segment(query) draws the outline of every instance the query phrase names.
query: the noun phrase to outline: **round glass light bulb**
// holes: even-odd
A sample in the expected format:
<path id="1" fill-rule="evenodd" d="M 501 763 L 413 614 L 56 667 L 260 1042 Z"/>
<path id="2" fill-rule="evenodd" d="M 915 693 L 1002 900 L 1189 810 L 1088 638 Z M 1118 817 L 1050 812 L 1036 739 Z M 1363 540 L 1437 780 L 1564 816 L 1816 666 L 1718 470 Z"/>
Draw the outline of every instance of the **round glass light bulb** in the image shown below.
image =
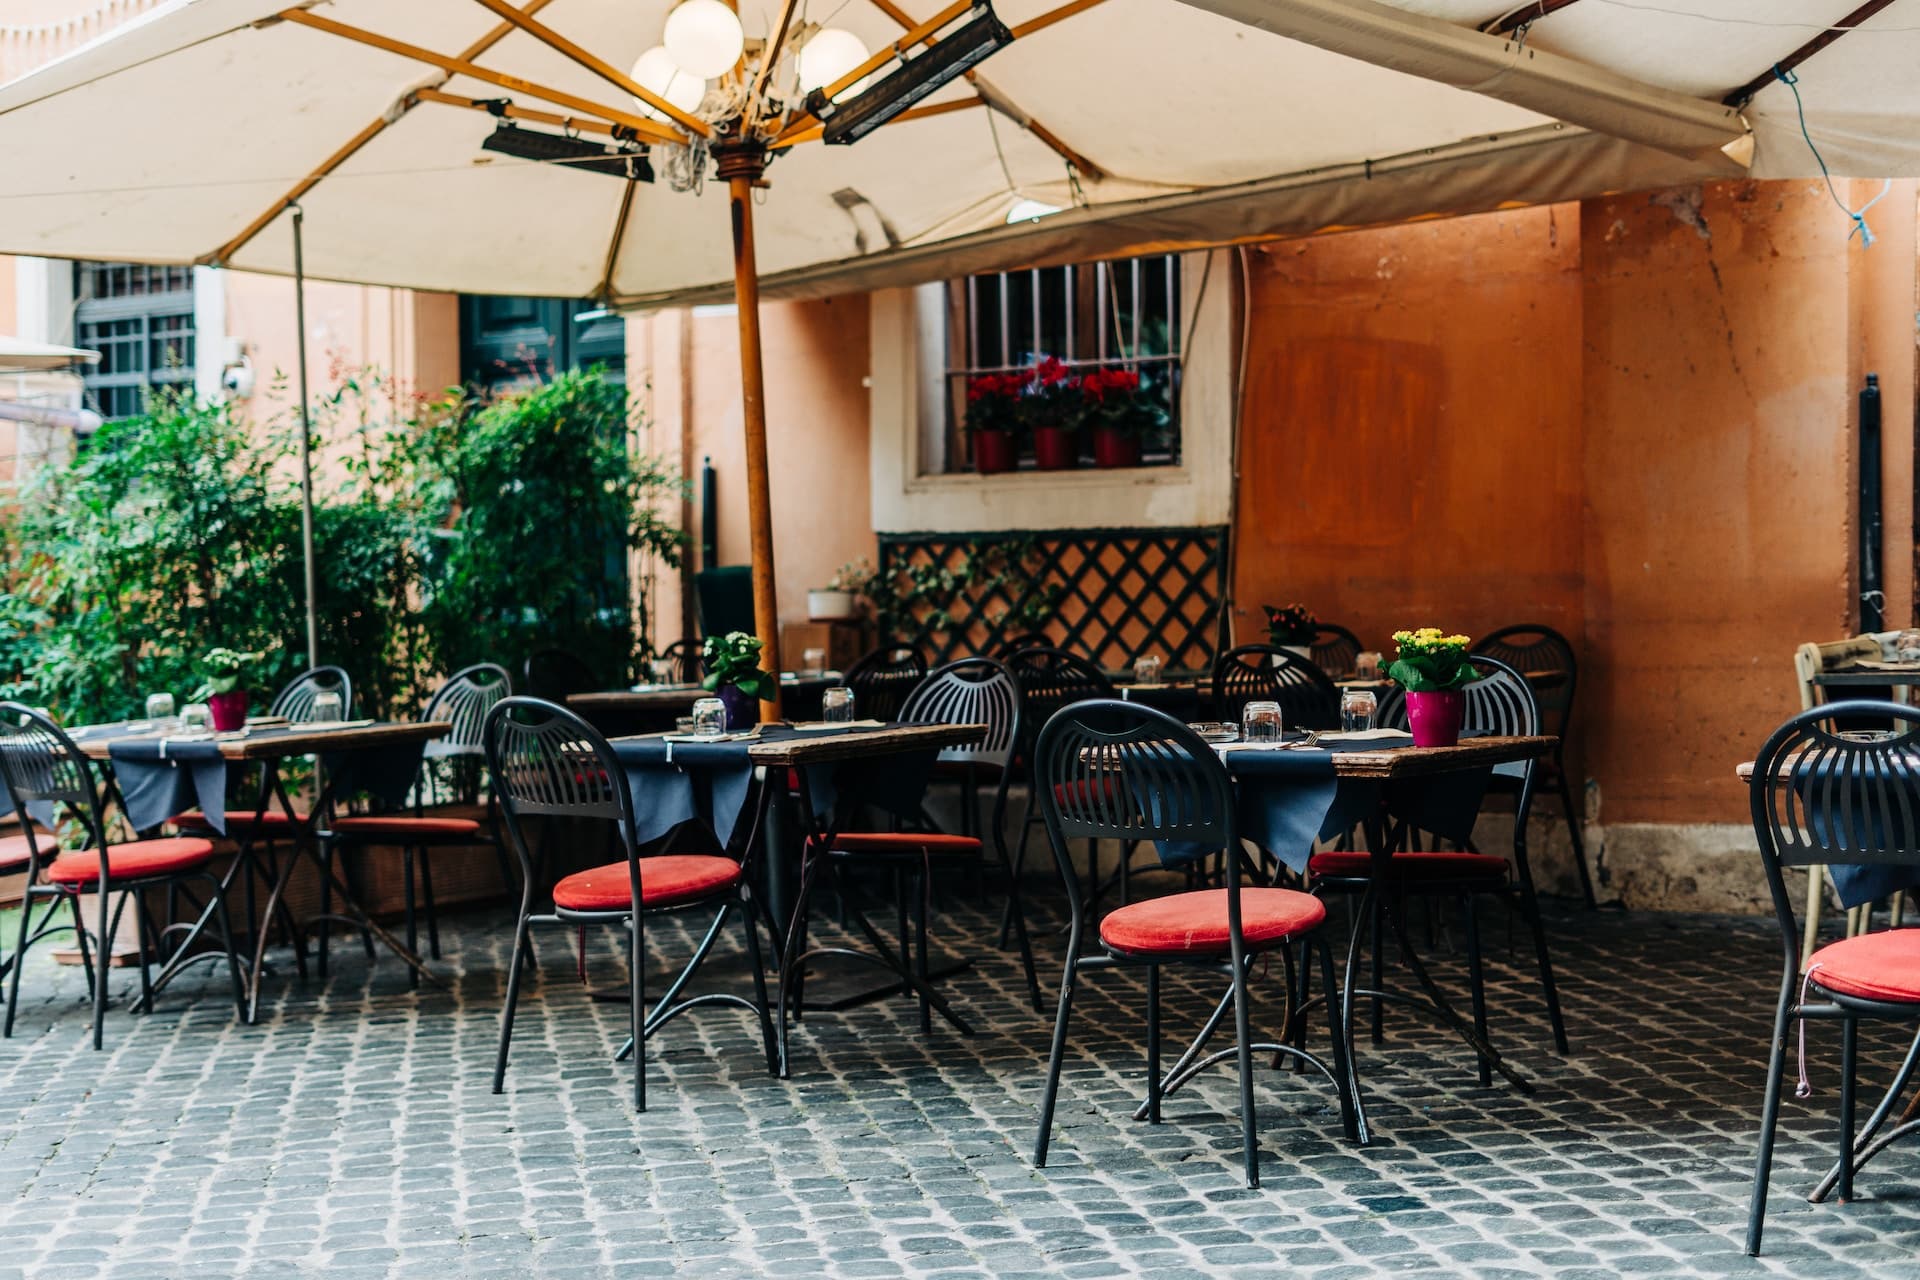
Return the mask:
<path id="1" fill-rule="evenodd" d="M 814 33 L 796 53 L 796 68 L 800 91 L 804 93 L 831 84 L 864 63 L 870 57 L 870 51 L 856 35 L 843 29 L 825 28 Z"/>
<path id="2" fill-rule="evenodd" d="M 706 94 L 707 81 L 683 69 L 664 46 L 655 46 L 642 53 L 631 68 L 630 78 L 679 109 L 690 112 L 699 106 Z M 640 114 L 655 119 L 665 119 L 665 114 L 636 97 L 635 102 Z"/>
<path id="3" fill-rule="evenodd" d="M 741 55 L 745 38 L 738 16 L 720 0 L 684 0 L 667 16 L 663 33 L 664 46 L 681 68 L 697 76 L 708 78 L 720 76 L 733 69 Z"/>

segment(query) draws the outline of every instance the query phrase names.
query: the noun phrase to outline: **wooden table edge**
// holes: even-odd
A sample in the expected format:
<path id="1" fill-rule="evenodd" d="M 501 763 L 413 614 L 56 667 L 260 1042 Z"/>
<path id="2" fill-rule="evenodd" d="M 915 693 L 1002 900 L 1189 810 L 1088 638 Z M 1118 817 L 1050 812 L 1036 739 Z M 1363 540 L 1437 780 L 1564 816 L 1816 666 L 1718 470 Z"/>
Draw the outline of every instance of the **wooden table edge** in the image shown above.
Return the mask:
<path id="1" fill-rule="evenodd" d="M 448 721 L 382 722 L 353 729 L 315 730 L 300 734 L 287 734 L 269 738 L 239 738 L 219 742 L 221 759 L 231 761 L 255 760 L 281 756 L 313 754 L 322 750 L 351 749 L 394 742 L 429 741 L 447 736 L 455 727 Z M 86 758 L 97 761 L 109 761 L 113 737 L 83 739 L 75 744 Z M 158 738 L 154 735 L 138 735 L 142 738 Z M 126 734 L 116 740 L 126 741 Z"/>

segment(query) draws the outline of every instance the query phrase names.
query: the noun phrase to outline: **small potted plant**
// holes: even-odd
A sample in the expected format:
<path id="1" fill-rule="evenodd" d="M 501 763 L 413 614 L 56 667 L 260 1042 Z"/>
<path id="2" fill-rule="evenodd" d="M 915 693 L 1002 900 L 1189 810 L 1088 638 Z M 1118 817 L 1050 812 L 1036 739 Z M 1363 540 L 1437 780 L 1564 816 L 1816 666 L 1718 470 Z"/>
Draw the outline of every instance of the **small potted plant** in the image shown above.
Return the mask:
<path id="1" fill-rule="evenodd" d="M 857 617 L 859 596 L 876 573 L 872 564 L 863 558 L 843 564 L 830 579 L 826 587 L 807 591 L 808 616 L 811 621 L 839 621 Z"/>
<path id="2" fill-rule="evenodd" d="M 1301 658 L 1311 659 L 1311 645 L 1317 633 L 1318 618 L 1305 606 L 1296 602 L 1283 606 L 1263 606 L 1267 619 L 1269 642 Z"/>
<path id="3" fill-rule="evenodd" d="M 1085 401 L 1079 379 L 1071 376 L 1065 364 L 1055 356 L 1037 359 L 1025 381 L 1019 401 L 1019 417 L 1031 431 L 1036 470 L 1070 469 L 1078 465 L 1079 454 L 1077 433 L 1086 413 Z"/>
<path id="4" fill-rule="evenodd" d="M 1019 401 L 1023 380 L 1019 374 L 979 374 L 967 380 L 965 428 L 970 435 L 976 473 L 984 475 L 1012 471 L 1016 465 L 1018 438 L 1020 430 Z"/>
<path id="5" fill-rule="evenodd" d="M 1483 673 L 1471 663 L 1468 652 L 1469 636 L 1444 634 L 1440 629 L 1431 627 L 1393 633 L 1398 653 L 1387 674 L 1406 691 L 1407 716 L 1416 747 L 1456 746 L 1464 719 L 1466 686 L 1480 679 Z"/>
<path id="6" fill-rule="evenodd" d="M 772 698 L 776 690 L 776 676 L 760 668 L 762 643 L 756 636 L 736 631 L 723 636 L 707 637 L 703 647 L 703 661 L 706 672 L 702 687 L 718 696 L 727 707 L 727 730 L 736 731 L 751 727 L 758 719 L 758 703 Z"/>
<path id="7" fill-rule="evenodd" d="M 1092 445 L 1096 466 L 1109 469 L 1140 466 L 1146 440 L 1164 431 L 1169 417 L 1155 389 L 1144 382 L 1136 370 L 1118 368 L 1092 370 L 1079 380 L 1092 426 Z"/>
<path id="8" fill-rule="evenodd" d="M 248 691 L 241 683 L 248 666 L 260 660 L 261 654 L 241 652 L 227 648 L 213 648 L 203 655 L 200 665 L 203 681 L 192 697 L 192 701 L 206 701 L 214 730 L 218 732 L 234 732 L 244 727 L 249 703 Z"/>

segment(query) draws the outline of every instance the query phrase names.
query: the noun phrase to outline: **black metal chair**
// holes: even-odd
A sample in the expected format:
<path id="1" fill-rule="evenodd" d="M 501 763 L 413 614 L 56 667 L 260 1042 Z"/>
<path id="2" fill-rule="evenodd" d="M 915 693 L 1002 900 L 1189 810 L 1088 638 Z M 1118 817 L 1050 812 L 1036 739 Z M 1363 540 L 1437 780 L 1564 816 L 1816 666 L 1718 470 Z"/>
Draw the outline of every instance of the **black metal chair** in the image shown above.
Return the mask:
<path id="1" fill-rule="evenodd" d="M 430 857 L 434 848 L 488 846 L 495 851 L 505 891 L 512 894 L 514 878 L 506 849 L 495 826 L 495 811 L 489 797 L 485 820 L 451 816 L 425 816 L 424 807 L 461 800 L 471 803 L 480 800 L 480 766 L 484 761 L 483 727 L 492 706 L 512 693 L 510 676 L 502 666 L 483 662 L 454 673 L 434 692 L 421 716 L 422 721 L 447 721 L 452 727 L 446 736 L 423 744 L 421 769 L 414 784 L 412 813 L 349 815 L 334 818 L 329 824 L 326 860 L 330 863 L 334 848 L 382 845 L 401 847 L 406 938 L 409 950 L 417 949 L 416 856 L 420 903 L 426 914 L 430 956 L 441 958 Z M 328 962 L 327 935 L 323 928 L 319 941 L 319 971 L 324 977 Z M 328 914 L 331 897 L 330 877 L 321 879 L 321 914 Z M 410 982 L 417 986 L 418 972 L 409 969 Z M 442 761 L 454 776 L 443 777 Z"/>
<path id="2" fill-rule="evenodd" d="M 1008 901 L 1028 988 L 1037 1012 L 1043 1009 L 1020 893 L 1004 831 L 1008 793 L 1013 776 L 1012 759 L 1021 731 L 1019 690 L 1010 673 L 1001 663 L 985 658 L 968 658 L 944 665 L 928 675 L 907 700 L 898 718 L 911 723 L 986 724 L 987 736 L 975 745 L 944 748 L 939 757 L 943 764 L 991 768 L 998 772 L 989 833 L 1007 882 Z M 901 905 L 901 955 L 908 955 L 903 894 L 912 892 L 916 904 L 917 976 L 924 988 L 928 983 L 927 942 L 928 877 L 936 862 L 977 865 L 987 851 L 982 837 L 965 834 L 897 831 L 893 832 L 840 832 L 835 839 L 831 856 L 847 860 L 881 863 L 893 870 L 895 898 Z M 921 1011 L 922 1031 L 931 1032 L 931 1006 L 923 997 Z"/>
<path id="3" fill-rule="evenodd" d="M 1247 703 L 1254 701 L 1273 701 L 1280 705 L 1283 724 L 1287 729 L 1327 730 L 1339 728 L 1338 690 L 1323 670 L 1313 662 L 1277 646 L 1253 643 L 1232 649 L 1216 660 L 1211 678 L 1215 713 L 1221 720 L 1237 724 Z"/>
<path id="4" fill-rule="evenodd" d="M 1527 826 L 1539 763 L 1530 761 L 1495 767 L 1495 777 L 1510 777 L 1518 788 L 1511 864 L 1506 857 L 1471 850 L 1396 850 L 1392 856 L 1393 882 L 1387 890 L 1401 895 L 1454 900 L 1462 911 L 1475 1030 L 1483 1044 L 1487 1038 L 1487 1009 L 1475 898 L 1482 895 L 1517 896 L 1520 909 L 1532 933 L 1545 1006 L 1555 1048 L 1564 1055 L 1569 1049 L 1546 937 L 1528 857 Z M 1541 713 L 1529 683 L 1509 666 L 1480 654 L 1470 660 L 1486 674 L 1465 689 L 1464 730 L 1502 736 L 1531 736 L 1539 733 Z M 1365 894 L 1373 873 L 1372 855 L 1367 851 L 1332 850 L 1314 854 L 1308 862 L 1309 887 L 1314 893 Z M 1377 894 L 1366 930 L 1370 937 L 1374 1043 L 1382 1039 L 1383 946 L 1380 934 L 1380 902 Z M 1404 698 L 1391 698 L 1381 711 L 1381 727 L 1405 728 Z M 1483 1059 L 1479 1068 L 1481 1085 L 1491 1084 L 1491 1064 Z"/>
<path id="5" fill-rule="evenodd" d="M 659 652 L 658 659 L 671 664 L 671 678 L 682 683 L 693 683 L 699 681 L 703 675 L 702 644 L 698 639 L 684 638 L 670 644 Z"/>
<path id="6" fill-rule="evenodd" d="M 1583 899 L 1590 909 L 1598 904 L 1584 845 L 1583 810 L 1577 807 L 1565 763 L 1565 748 L 1577 684 L 1578 666 L 1572 643 L 1560 632 L 1543 624 L 1528 623 L 1503 627 L 1476 640 L 1471 651 L 1494 658 L 1522 673 L 1533 687 L 1542 713 L 1543 731 L 1560 739 L 1550 756 L 1541 762 L 1543 774 L 1539 785 L 1556 793 L 1566 822 Z"/>
<path id="7" fill-rule="evenodd" d="M 211 922 L 216 924 L 233 987 L 237 1015 L 245 1019 L 245 994 L 218 879 L 208 868 L 214 845 L 204 838 L 178 837 L 120 843 L 110 842 L 99 782 L 90 763 L 64 731 L 45 715 L 16 703 L 0 703 L 0 779 L 20 815 L 39 807 L 56 830 L 60 811 L 79 828 L 82 845 L 62 852 L 29 822 L 23 832 L 28 845 L 27 871 L 15 948 L 12 952 L 4 1035 L 10 1038 L 19 1004 L 19 984 L 27 952 L 41 938 L 67 927 L 53 924 L 62 904 L 71 909 L 74 933 L 92 992 L 92 1047 L 101 1049 L 113 944 L 125 906 L 133 904 L 139 940 L 139 974 L 143 1005 L 151 1009 L 154 993 L 173 973 L 186 950 Z M 190 881 L 202 884 L 209 890 L 197 920 L 187 928 L 156 984 L 151 968 L 174 925 L 162 929 L 149 912 L 146 891 L 160 889 L 179 894 Z M 90 939 L 79 903 L 86 893 L 94 893 L 99 903 L 97 926 Z M 48 904 L 36 923 L 35 903 Z"/>
<path id="8" fill-rule="evenodd" d="M 844 673 L 843 682 L 854 692 L 854 714 L 862 718 L 890 721 L 899 718 L 901 710 L 914 691 L 926 677 L 928 670 L 926 659 L 916 648 L 904 645 L 883 645 L 862 657 Z"/>
<path id="9" fill-rule="evenodd" d="M 604 686 L 604 681 L 586 662 L 568 650 L 557 648 L 545 648 L 529 655 L 523 665 L 523 690 L 529 696 L 563 704 L 570 695 L 596 690 Z"/>
<path id="10" fill-rule="evenodd" d="M 1067 888 L 1070 915 L 1068 947 L 1036 1143 L 1035 1164 L 1045 1166 L 1076 981 L 1081 969 L 1134 966 L 1146 969 L 1147 1120 L 1159 1123 L 1161 1094 L 1215 1062 L 1234 1057 L 1238 1063 L 1243 1149 L 1248 1187 L 1259 1186 L 1251 1055 L 1256 1051 L 1286 1054 L 1321 1071 L 1339 1095 L 1343 1127 L 1350 1141 L 1365 1142 L 1365 1118 L 1340 1013 L 1331 954 L 1321 930 L 1326 908 L 1311 895 L 1281 888 L 1243 886 L 1231 780 L 1215 752 L 1183 724 L 1159 711 L 1126 702 L 1103 700 L 1072 705 L 1051 717 L 1039 735 L 1034 766 L 1050 843 Z M 1124 842 L 1169 841 L 1225 855 L 1225 887 L 1183 892 L 1118 908 L 1098 921 L 1103 954 L 1080 955 L 1087 914 L 1072 871 L 1069 840 L 1106 838 Z M 1317 955 L 1330 1014 L 1332 1067 L 1295 1045 L 1257 1044 L 1252 1040 L 1248 969 L 1254 956 L 1298 943 Z M 1160 1073 L 1160 967 L 1170 964 L 1195 965 L 1230 977 L 1236 1048 L 1183 1065 L 1165 1082 Z"/>
<path id="11" fill-rule="evenodd" d="M 625 926 L 629 949 L 629 996 L 637 1110 L 646 1108 L 645 1041 L 668 1022 L 691 1008 L 715 1004 L 742 1007 L 757 1015 L 770 1072 L 779 1066 L 769 1009 L 756 914 L 748 886 L 749 866 L 728 856 L 702 854 L 640 855 L 633 805 L 625 773 L 608 742 L 581 718 L 556 704 L 528 697 L 509 697 L 496 702 L 486 716 L 483 735 L 492 790 L 521 867 L 522 889 L 492 1088 L 502 1093 L 520 982 L 530 954 L 531 924 Z M 565 876 L 553 888 L 551 913 L 533 912 L 534 860 L 527 827 L 530 819 L 590 820 L 607 823 L 624 855 L 621 861 Z M 693 954 L 648 1014 L 646 1007 L 646 920 L 663 914 L 708 910 L 716 914 Z M 738 907 L 745 915 L 749 962 L 755 986 L 754 1000 L 724 992 L 678 998 L 706 959 L 730 913 Z M 751 853 L 757 832 L 750 831 L 744 849 Z"/>
<path id="12" fill-rule="evenodd" d="M 1324 672 L 1334 675 L 1345 676 L 1355 672 L 1358 656 L 1365 648 L 1355 633 L 1343 626 L 1325 622 L 1317 624 L 1316 633 L 1309 646 L 1311 661 Z"/>
<path id="13" fill-rule="evenodd" d="M 1025 649 L 1042 649 L 1052 647 L 1054 642 L 1042 632 L 1028 632 L 1009 637 L 999 643 L 991 656 L 1002 662 L 1009 661 L 1013 655 Z"/>
<path id="14" fill-rule="evenodd" d="M 1920 1024 L 1920 929 L 1896 928 L 1842 939 L 1815 950 L 1803 968 L 1800 959 L 1801 941 L 1783 868 L 1848 864 L 1920 870 L 1920 708 L 1888 702 L 1850 701 L 1819 705 L 1787 720 L 1766 741 L 1752 767 L 1750 798 L 1753 824 L 1780 931 L 1782 971 L 1764 1095 L 1746 1244 L 1749 1256 L 1760 1251 L 1785 1062 L 1792 1029 L 1800 1026 L 1802 1062 L 1799 1097 L 1810 1095 L 1804 1064 L 1805 1023 L 1837 1020 L 1841 1025 L 1838 1159 L 1809 1198 L 1817 1203 L 1836 1192 L 1843 1203 L 1852 1197 L 1854 1176 L 1873 1156 L 1920 1127 L 1910 1108 L 1887 1133 L 1876 1136 L 1896 1108 L 1920 1060 L 1920 1039 L 1915 1040 L 1885 1097 L 1858 1135 L 1854 1133 L 1858 1029 L 1861 1020 Z M 1847 727 L 1869 717 L 1892 728 L 1863 731 Z"/>
<path id="15" fill-rule="evenodd" d="M 1112 682 L 1095 664 L 1083 657 L 1057 647 L 1038 646 L 1017 650 L 1003 659 L 1020 692 L 1023 741 L 1016 744 L 1015 767 L 1027 784 L 1020 834 L 1014 850 L 1014 875 L 1023 875 L 1030 834 L 1044 821 L 1036 800 L 1037 785 L 1031 774 L 1034 741 L 1045 722 L 1063 707 L 1089 699 L 1111 699 L 1115 693 Z M 1089 843 L 1089 896 L 1097 900 L 1099 894 L 1097 843 Z M 999 934 L 999 946 L 1006 946 L 1011 928 L 1011 911 L 1003 913 Z M 1121 857 L 1122 869 L 1126 866 L 1127 856 L 1123 849 Z"/>

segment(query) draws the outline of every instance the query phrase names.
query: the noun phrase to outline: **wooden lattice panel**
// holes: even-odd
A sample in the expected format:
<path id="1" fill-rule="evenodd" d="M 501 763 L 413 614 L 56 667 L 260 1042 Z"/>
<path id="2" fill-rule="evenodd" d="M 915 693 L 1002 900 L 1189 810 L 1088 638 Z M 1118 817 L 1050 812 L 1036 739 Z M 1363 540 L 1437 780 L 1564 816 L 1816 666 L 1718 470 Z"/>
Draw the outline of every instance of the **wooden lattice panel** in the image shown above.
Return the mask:
<path id="1" fill-rule="evenodd" d="M 1209 670 L 1215 650 L 1223 593 L 1226 529 L 1208 527 L 947 534 L 881 534 L 879 541 L 881 576 L 908 597 L 889 628 L 897 640 L 916 645 L 934 661 L 999 651 L 1010 638 L 1038 632 L 1054 645 L 1087 655 L 1108 669 L 1125 669 L 1137 657 L 1153 653 L 1172 669 Z"/>

